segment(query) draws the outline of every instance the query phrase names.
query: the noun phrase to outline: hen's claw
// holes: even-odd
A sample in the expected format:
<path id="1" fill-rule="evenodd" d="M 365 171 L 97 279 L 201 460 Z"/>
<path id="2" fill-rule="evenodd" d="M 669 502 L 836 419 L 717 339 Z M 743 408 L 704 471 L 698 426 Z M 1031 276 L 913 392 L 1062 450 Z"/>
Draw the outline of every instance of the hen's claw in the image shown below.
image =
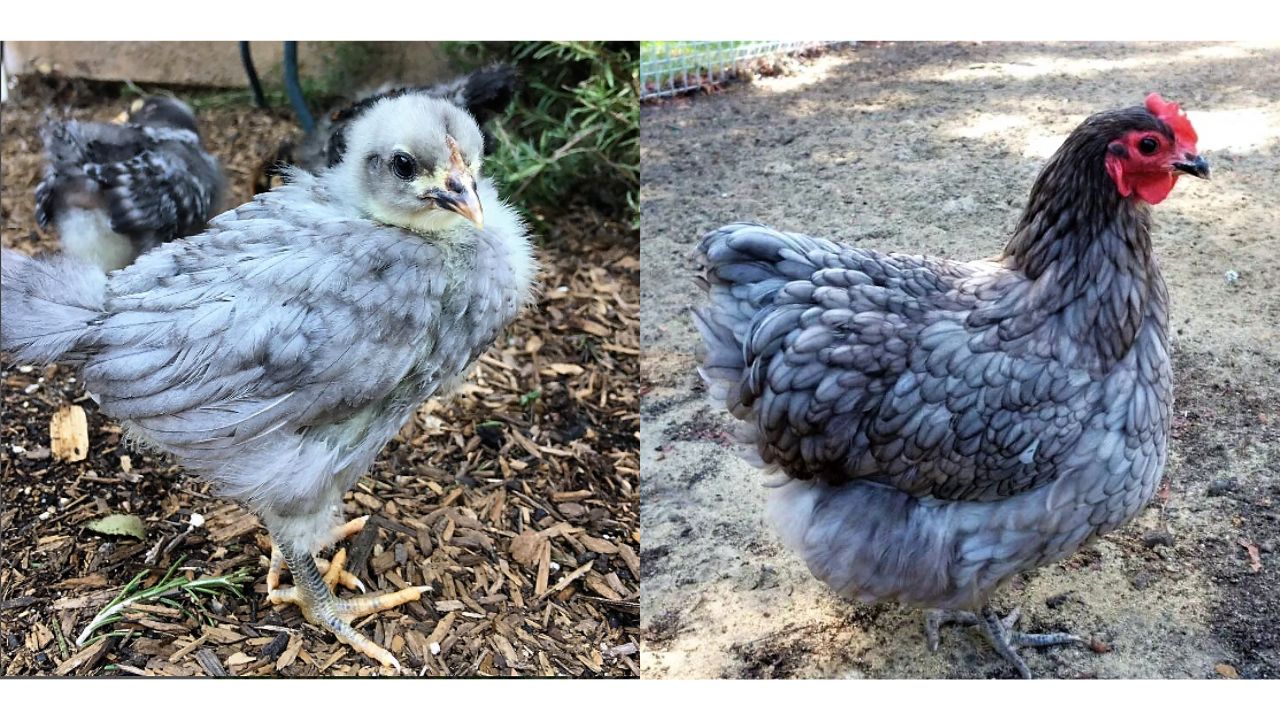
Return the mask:
<path id="1" fill-rule="evenodd" d="M 1083 638 L 1067 633 L 1051 633 L 1037 634 L 1017 632 L 1014 628 L 1020 619 L 1020 609 L 1016 608 L 1002 619 L 990 607 L 986 606 L 978 613 L 965 611 L 927 610 L 925 630 L 926 643 L 930 651 L 936 651 L 939 643 L 939 630 L 942 624 L 957 624 L 978 627 L 995 650 L 1016 668 L 1023 678 L 1030 679 L 1032 675 L 1027 665 L 1015 651 L 1020 647 L 1044 647 L 1053 645 L 1084 642 Z"/>

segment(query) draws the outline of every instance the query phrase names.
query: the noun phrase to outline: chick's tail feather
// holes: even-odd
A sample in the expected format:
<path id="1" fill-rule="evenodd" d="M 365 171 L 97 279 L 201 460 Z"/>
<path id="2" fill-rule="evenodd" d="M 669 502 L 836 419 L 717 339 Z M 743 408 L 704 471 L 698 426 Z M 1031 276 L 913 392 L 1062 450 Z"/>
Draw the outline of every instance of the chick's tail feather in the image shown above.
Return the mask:
<path id="1" fill-rule="evenodd" d="M 0 250 L 0 349 L 11 354 L 16 361 L 41 363 L 81 359 L 78 352 L 88 344 L 97 320 L 104 312 L 107 277 L 99 268 L 82 260 L 64 255 L 33 258 L 9 249 Z"/>

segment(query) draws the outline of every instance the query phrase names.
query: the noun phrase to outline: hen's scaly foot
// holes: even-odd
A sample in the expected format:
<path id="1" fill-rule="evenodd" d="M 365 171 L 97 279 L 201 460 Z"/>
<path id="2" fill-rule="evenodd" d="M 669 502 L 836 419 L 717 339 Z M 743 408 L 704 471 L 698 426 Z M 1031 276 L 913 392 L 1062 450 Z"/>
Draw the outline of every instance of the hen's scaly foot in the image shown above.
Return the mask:
<path id="1" fill-rule="evenodd" d="M 351 625 L 352 620 L 421 599 L 422 592 L 430 589 L 426 586 L 410 587 L 395 591 L 348 598 L 337 598 L 333 590 L 340 584 L 350 588 L 345 579 L 355 577 L 345 570 L 346 550 L 341 548 L 328 564 L 323 576 L 309 552 L 292 552 L 289 547 L 278 548 L 282 564 L 287 561 L 292 571 L 296 585 L 284 588 L 272 587 L 267 596 L 272 603 L 289 603 L 297 605 L 306 619 L 313 624 L 329 630 L 340 640 L 386 667 L 400 670 L 400 664 L 390 653 L 355 630 Z M 349 530 L 355 521 L 338 530 Z M 273 553 L 273 566 L 275 566 L 277 553 Z M 277 567 L 275 582 L 278 582 L 279 569 Z M 360 531 L 358 527 L 347 534 Z M 362 528 L 365 518 L 360 518 Z"/>
<path id="2" fill-rule="evenodd" d="M 1014 628 L 1020 619 L 1020 609 L 1015 608 L 1003 620 L 987 605 L 978 613 L 964 611 L 932 610 L 927 611 L 925 632 L 927 645 L 931 651 L 936 651 L 939 643 L 939 630 L 942 624 L 956 624 L 979 627 L 988 641 L 1005 660 L 1013 664 L 1023 678 L 1030 679 L 1032 675 L 1027 665 L 1015 651 L 1021 647 L 1044 647 L 1053 645 L 1084 642 L 1082 638 L 1068 633 L 1049 633 L 1037 634 L 1017 632 Z"/>

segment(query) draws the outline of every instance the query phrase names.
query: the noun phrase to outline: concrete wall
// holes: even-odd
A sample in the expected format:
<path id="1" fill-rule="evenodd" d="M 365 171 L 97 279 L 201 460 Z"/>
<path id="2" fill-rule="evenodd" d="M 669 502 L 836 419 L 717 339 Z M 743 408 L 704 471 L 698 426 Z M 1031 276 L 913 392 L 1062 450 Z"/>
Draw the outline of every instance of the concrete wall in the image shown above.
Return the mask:
<path id="1" fill-rule="evenodd" d="M 10 74 L 57 72 L 69 76 L 103 80 L 235 88 L 248 86 L 236 42 L 65 42 L 11 41 L 4 43 L 4 62 Z M 299 42 L 299 67 L 302 78 L 322 81 L 330 92 L 345 92 L 390 80 L 419 81 L 442 79 L 452 74 L 441 44 L 424 42 Z M 262 81 L 268 88 L 281 86 L 283 42 L 251 42 L 254 62 Z"/>

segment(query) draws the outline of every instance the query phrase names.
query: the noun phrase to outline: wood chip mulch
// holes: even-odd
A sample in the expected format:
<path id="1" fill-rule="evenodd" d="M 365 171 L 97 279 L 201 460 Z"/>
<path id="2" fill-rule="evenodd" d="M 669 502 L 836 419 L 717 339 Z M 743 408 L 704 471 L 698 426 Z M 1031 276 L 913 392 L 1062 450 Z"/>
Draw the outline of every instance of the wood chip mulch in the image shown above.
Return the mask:
<path id="1" fill-rule="evenodd" d="M 358 621 L 356 628 L 390 650 L 410 673 L 434 676 L 638 677 L 639 563 L 638 445 L 639 269 L 637 234 L 582 208 L 550 220 L 539 254 L 544 268 L 542 299 L 513 325 L 453 398 L 429 401 L 380 455 L 371 472 L 345 498 L 346 516 L 373 515 L 365 530 L 345 542 L 349 567 L 371 591 L 429 584 L 423 600 Z M 0 673 L 32 676 L 344 676 L 380 674 L 376 664 L 305 622 L 294 606 L 274 607 L 264 599 L 270 541 L 259 520 L 162 456 L 128 446 L 114 421 L 99 414 L 70 366 L 17 366 L 0 357 L 3 408 L 0 437 Z M 47 108 L 84 118 L 109 119 L 128 104 L 95 87 L 72 83 L 35 87 L 28 83 L 1 109 L 3 166 L 0 170 L 0 241 L 25 252 L 54 250 L 57 241 L 34 226 L 32 192 L 41 170 L 36 129 Z M 229 171 L 228 207 L 247 199 L 257 163 L 294 129 L 289 115 L 230 105 L 200 112 L 207 145 Z M 196 600 L 181 596 L 131 605 L 117 622 L 79 648 L 75 642 L 90 620 L 142 571 L 151 570 L 141 586 L 154 585 L 175 563 L 188 578 L 249 571 L 242 598 L 226 591 Z M 141 518 L 146 539 L 95 532 L 84 525 L 116 513 Z"/>

